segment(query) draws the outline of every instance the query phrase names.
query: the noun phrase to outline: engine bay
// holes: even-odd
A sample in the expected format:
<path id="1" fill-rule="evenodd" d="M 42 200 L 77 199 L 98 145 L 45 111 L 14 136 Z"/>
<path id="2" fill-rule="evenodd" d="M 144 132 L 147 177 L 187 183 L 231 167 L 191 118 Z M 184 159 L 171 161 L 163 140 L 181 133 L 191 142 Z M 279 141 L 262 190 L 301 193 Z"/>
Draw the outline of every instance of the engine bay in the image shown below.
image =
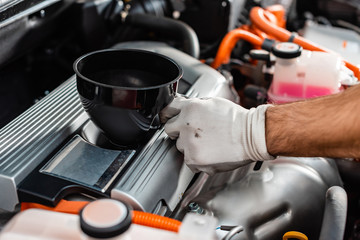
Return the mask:
<path id="1" fill-rule="evenodd" d="M 59 231 L 78 232 L 78 227 L 47 225 L 49 233 L 42 235 L 34 230 L 42 226 L 41 217 L 61 221 L 60 216 L 29 212 L 28 208 L 43 208 L 57 212 L 69 212 L 57 209 L 65 202 L 92 202 L 98 199 L 112 199 L 122 202 L 135 211 L 149 213 L 181 222 L 184 230 L 173 236 L 147 229 L 131 230 L 131 239 L 152 234 L 159 239 L 282 239 L 285 233 L 295 231 L 304 234 L 310 239 L 360 239 L 360 203 L 359 180 L 360 163 L 358 159 L 307 158 L 280 156 L 270 162 L 254 162 L 232 171 L 208 175 L 204 173 L 194 173 L 183 163 L 183 156 L 176 148 L 175 142 L 166 135 L 163 126 L 149 130 L 137 144 L 124 146 L 114 143 L 102 131 L 84 109 L 88 103 L 79 98 L 79 91 L 73 65 L 76 59 L 91 52 L 107 49 L 144 51 L 165 56 L 177 63 L 183 71 L 177 85 L 177 92 L 187 97 L 223 97 L 249 109 L 265 103 L 282 104 L 338 93 L 358 83 L 360 55 L 359 1 L 236 0 L 97 0 L 93 1 L 55 0 L 8 0 L 0 2 L 0 187 L 0 239 L 23 239 L 29 236 L 39 239 L 47 239 L 55 236 L 46 234 L 58 231 L 58 239 L 69 239 Z M 28 214 L 35 224 L 27 229 L 14 223 L 31 224 L 19 218 L 19 212 Z M 343 208 L 334 210 L 331 204 L 338 201 Z M 69 221 L 79 221 L 70 214 Z M 163 72 L 170 72 L 169 67 L 163 67 Z M 123 120 L 116 123 L 128 127 Z M 197 226 L 196 221 L 204 223 Z"/>

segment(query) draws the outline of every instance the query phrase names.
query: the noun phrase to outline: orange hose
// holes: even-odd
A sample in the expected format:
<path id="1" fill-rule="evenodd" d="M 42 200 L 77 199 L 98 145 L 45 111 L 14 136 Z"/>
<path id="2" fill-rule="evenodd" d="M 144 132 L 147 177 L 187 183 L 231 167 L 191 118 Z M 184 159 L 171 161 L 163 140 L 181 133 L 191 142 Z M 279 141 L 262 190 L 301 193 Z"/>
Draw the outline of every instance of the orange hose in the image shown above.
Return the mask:
<path id="1" fill-rule="evenodd" d="M 247 31 L 250 31 L 250 26 L 245 24 L 243 25 L 242 25 L 239 27 L 237 28 L 240 29 Z"/>
<path id="2" fill-rule="evenodd" d="M 278 4 L 274 5 L 272 5 L 266 8 L 267 11 L 271 13 L 276 17 L 277 21 L 276 25 L 280 27 L 285 28 L 286 24 L 285 14 L 285 10 L 283 6 Z"/>
<path id="3" fill-rule="evenodd" d="M 269 16 L 269 12 L 267 12 L 263 9 L 259 7 L 253 7 L 250 12 L 250 18 L 253 24 L 258 28 L 268 34 L 275 37 L 277 40 L 285 42 L 288 41 L 291 36 L 291 34 L 289 31 L 274 24 L 268 20 Z M 332 52 L 332 51 L 322 47 L 308 40 L 299 36 L 295 36 L 293 42 L 300 45 L 305 49 L 313 51 Z M 354 75 L 360 80 L 360 69 L 354 65 L 349 62 L 344 60 L 345 65 L 354 72 Z"/>
<path id="4" fill-rule="evenodd" d="M 273 36 L 280 41 L 288 41 L 291 36 L 291 33 L 287 30 L 276 25 L 269 21 L 267 16 L 269 15 L 269 12 L 267 12 L 263 9 L 259 7 L 253 7 L 250 12 L 250 18 L 253 24 L 258 28 L 264 32 Z M 309 50 L 322 51 L 330 51 L 317 46 L 316 44 L 306 40 L 298 36 L 296 36 L 294 40 L 294 43 L 296 38 L 300 43 L 304 45 L 302 47 Z"/>
<path id="5" fill-rule="evenodd" d="M 277 26 L 279 26 L 278 20 L 276 16 L 270 12 L 268 11 L 264 11 L 264 16 L 268 22 L 269 22 Z"/>
<path id="6" fill-rule="evenodd" d="M 268 38 L 267 34 L 263 32 L 259 29 L 257 28 L 253 25 L 249 26 L 250 25 L 242 25 L 236 29 L 241 29 L 247 31 L 256 35 L 262 39 L 263 41 L 266 38 Z"/>
<path id="7" fill-rule="evenodd" d="M 234 29 L 226 34 L 221 43 L 215 58 L 211 65 L 212 67 L 216 69 L 222 64 L 229 62 L 230 56 L 231 53 L 237 42 L 241 39 L 245 40 L 257 47 L 260 47 L 263 41 L 260 37 L 248 31 L 247 31 L 240 29 Z"/>
<path id="8" fill-rule="evenodd" d="M 177 232 L 178 232 L 181 225 L 181 222 L 177 220 L 166 217 L 161 216 L 145 212 L 137 211 L 133 211 L 132 221 L 133 223 L 150 227 L 157 228 L 170 231 Z"/>
<path id="9" fill-rule="evenodd" d="M 262 42 L 265 38 L 269 38 L 269 36 L 265 33 L 259 29 L 252 25 L 251 30 L 250 28 L 250 32 L 251 32 L 258 36 L 262 39 Z"/>

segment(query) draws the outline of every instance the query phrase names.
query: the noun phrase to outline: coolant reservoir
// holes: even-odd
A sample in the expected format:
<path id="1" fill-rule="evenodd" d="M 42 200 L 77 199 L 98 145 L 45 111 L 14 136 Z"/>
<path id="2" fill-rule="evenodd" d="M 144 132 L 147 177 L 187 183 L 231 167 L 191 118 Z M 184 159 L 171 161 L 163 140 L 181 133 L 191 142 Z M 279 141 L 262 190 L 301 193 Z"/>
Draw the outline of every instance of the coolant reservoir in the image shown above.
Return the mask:
<path id="1" fill-rule="evenodd" d="M 39 209 L 30 209 L 16 215 L 6 226 L 0 233 L 0 240 L 65 240 L 96 240 L 100 239 L 115 240 L 136 240 L 151 239 L 166 240 L 170 239 L 177 240 L 185 240 L 185 238 L 180 238 L 179 234 L 172 232 L 134 224 L 133 223 L 127 231 L 117 236 L 106 238 L 102 237 L 100 238 L 90 236 L 82 231 L 81 230 L 79 222 L 79 216 L 71 214 L 55 212 Z"/>
<path id="2" fill-rule="evenodd" d="M 148 226 L 131 223 L 131 217 L 130 208 L 122 202 L 111 199 L 101 199 L 90 203 L 83 208 L 79 215 L 49 211 L 40 209 L 29 209 L 21 212 L 11 219 L 0 233 L 0 240 L 22 240 L 26 239 L 35 240 L 94 240 L 98 239 L 119 240 L 141 240 L 145 239 L 168 240 L 216 240 L 215 230 L 218 223 L 214 217 L 210 216 L 188 213 L 185 217 L 178 232 L 171 231 L 155 228 L 157 226 L 171 226 L 171 223 L 167 224 L 163 219 L 156 218 L 151 222 L 151 217 L 144 215 L 139 218 L 139 222 L 148 223 Z"/>
<path id="3" fill-rule="evenodd" d="M 340 91 L 341 84 L 340 81 L 340 75 L 342 64 L 343 64 L 340 56 L 330 53 L 303 50 L 300 46 L 294 43 L 286 42 L 282 43 L 279 43 L 274 46 L 272 52 L 276 58 L 273 80 L 268 93 L 269 102 L 280 103 L 289 102 L 316 97 L 336 93 Z"/>
<path id="4" fill-rule="evenodd" d="M 0 240 L 21 240 L 25 239 L 48 240 L 60 240 L 64 239 L 69 240 L 94 240 L 98 239 L 121 240 L 160 239 L 158 240 L 179 239 L 178 234 L 173 232 L 148 227 L 135 224 L 131 224 L 131 216 L 129 208 L 121 202 L 110 199 L 102 199 L 90 203 L 83 208 L 79 215 L 55 212 L 39 209 L 29 209 L 16 215 L 5 227 L 0 233 Z"/>

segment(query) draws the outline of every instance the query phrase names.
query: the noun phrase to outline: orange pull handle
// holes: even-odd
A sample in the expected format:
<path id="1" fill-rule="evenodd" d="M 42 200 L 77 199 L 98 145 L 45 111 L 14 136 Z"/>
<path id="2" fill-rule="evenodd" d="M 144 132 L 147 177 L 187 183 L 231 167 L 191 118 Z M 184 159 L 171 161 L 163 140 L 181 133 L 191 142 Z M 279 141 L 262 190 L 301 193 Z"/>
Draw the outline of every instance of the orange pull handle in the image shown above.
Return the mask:
<path id="1" fill-rule="evenodd" d="M 21 203 L 21 211 L 32 208 L 42 209 L 52 211 L 67 213 L 74 214 L 78 214 L 83 207 L 90 202 L 86 201 L 74 201 L 60 200 L 56 207 L 50 207 L 36 203 L 26 202 Z"/>
<path id="2" fill-rule="evenodd" d="M 290 231 L 286 233 L 283 236 L 283 240 L 287 240 L 293 238 L 301 240 L 308 240 L 307 236 L 305 234 L 298 232 L 294 231 Z"/>

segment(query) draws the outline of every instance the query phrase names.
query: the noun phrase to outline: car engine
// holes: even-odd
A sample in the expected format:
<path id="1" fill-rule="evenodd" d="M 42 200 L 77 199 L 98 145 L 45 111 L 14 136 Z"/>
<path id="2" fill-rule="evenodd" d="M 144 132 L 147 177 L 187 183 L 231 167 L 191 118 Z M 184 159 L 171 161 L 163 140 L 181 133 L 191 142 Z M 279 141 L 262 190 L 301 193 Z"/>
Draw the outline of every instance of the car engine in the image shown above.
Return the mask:
<path id="1" fill-rule="evenodd" d="M 337 93 L 358 83 L 360 76 L 360 1 L 326 0 L 309 1 L 283 0 L 76 0 L 0 0 L 0 239 L 91 239 L 80 235 L 84 232 L 95 239 L 111 236 L 85 224 L 94 222 L 83 207 L 98 202 L 100 215 L 107 208 L 99 203 L 108 199 L 110 208 L 137 214 L 151 214 L 181 224 L 180 230 L 172 230 L 131 220 L 125 213 L 120 233 L 127 232 L 130 239 L 333 239 L 360 240 L 360 222 L 359 159 L 312 158 L 280 156 L 271 161 L 251 163 L 232 171 L 208 175 L 204 173 L 194 173 L 183 163 L 183 156 L 176 148 L 175 142 L 168 137 L 163 126 L 151 129 L 136 145 L 119 145 L 112 142 L 87 113 L 80 100 L 73 65 L 77 58 L 92 52 L 107 49 L 144 51 L 165 56 L 178 64 L 183 73 L 177 85 L 177 93 L 189 97 L 223 97 L 249 109 L 265 103 L 282 104 Z M 125 122 L 114 119 L 117 124 L 127 126 Z M 75 208 L 81 203 L 82 210 Z"/>

